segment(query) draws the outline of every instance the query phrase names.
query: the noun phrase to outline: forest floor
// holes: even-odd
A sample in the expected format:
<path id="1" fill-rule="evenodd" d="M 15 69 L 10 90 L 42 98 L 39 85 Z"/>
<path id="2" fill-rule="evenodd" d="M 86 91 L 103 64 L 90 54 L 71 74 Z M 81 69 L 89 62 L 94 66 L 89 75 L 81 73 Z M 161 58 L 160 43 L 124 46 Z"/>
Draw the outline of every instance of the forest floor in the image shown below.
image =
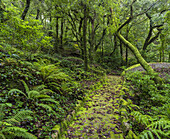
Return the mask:
<path id="1" fill-rule="evenodd" d="M 98 90 L 94 92 L 89 96 L 84 105 L 77 114 L 72 124 L 68 127 L 67 132 L 67 136 L 66 134 L 65 138 L 72 139 L 106 139 L 104 138 L 119 139 L 117 138 L 123 139 L 123 134 L 120 127 L 119 116 L 119 111 L 118 113 L 119 106 L 118 102 L 119 98 L 119 93 L 122 86 L 121 87 L 122 80 L 120 76 L 114 76 L 108 75 L 108 79 L 106 83 Z"/>

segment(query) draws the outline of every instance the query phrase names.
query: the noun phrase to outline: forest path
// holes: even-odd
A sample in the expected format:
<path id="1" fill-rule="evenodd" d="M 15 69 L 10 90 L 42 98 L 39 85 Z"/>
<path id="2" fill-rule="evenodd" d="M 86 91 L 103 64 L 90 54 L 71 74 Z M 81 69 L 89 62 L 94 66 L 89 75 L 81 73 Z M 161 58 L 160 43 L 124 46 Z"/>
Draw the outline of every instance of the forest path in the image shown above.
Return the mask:
<path id="1" fill-rule="evenodd" d="M 121 83 L 122 81 L 120 76 L 116 76 L 108 75 L 108 80 L 106 84 L 103 84 L 103 87 L 98 90 L 89 96 L 89 97 L 86 101 L 84 106 L 82 107 L 73 121 L 73 122 L 67 129 L 67 134 L 64 138 L 71 139 L 103 139 L 107 138 L 114 139 L 123 139 L 123 135 L 121 130 L 120 129 L 120 122 L 118 121 L 119 117 L 118 110 L 119 91 L 121 88 Z"/>

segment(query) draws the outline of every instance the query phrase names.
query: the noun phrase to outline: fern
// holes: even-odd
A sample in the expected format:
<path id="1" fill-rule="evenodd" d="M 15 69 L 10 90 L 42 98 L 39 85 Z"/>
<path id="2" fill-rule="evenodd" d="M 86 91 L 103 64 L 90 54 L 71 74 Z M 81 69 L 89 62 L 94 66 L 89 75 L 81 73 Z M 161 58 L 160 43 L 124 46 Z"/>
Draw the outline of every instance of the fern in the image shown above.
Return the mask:
<path id="1" fill-rule="evenodd" d="M 27 131 L 26 129 L 22 128 L 20 128 L 13 125 L 18 124 L 19 124 L 21 120 L 22 121 L 26 119 L 29 119 L 33 113 L 32 111 L 27 110 L 25 111 L 21 111 L 16 114 L 16 115 L 9 119 L 0 119 L 0 138 L 5 139 L 11 139 L 17 137 L 21 137 L 27 139 L 36 139 L 37 137 L 28 132 Z M 2 115 L 4 111 L 5 104 L 0 104 L 0 108 Z"/>
<path id="2" fill-rule="evenodd" d="M 49 85 L 50 89 L 51 87 L 59 91 L 60 91 L 61 88 L 59 84 L 55 82 L 51 82 L 47 84 Z"/>
<path id="3" fill-rule="evenodd" d="M 52 90 L 48 89 L 44 89 L 45 86 L 43 85 L 44 86 L 40 86 L 34 89 L 35 90 L 31 90 L 27 87 L 29 86 L 24 82 L 26 81 L 21 80 L 21 81 L 23 84 L 26 91 L 25 93 L 22 91 L 18 89 L 11 89 L 8 93 L 8 95 L 14 95 L 12 94 L 17 92 L 23 95 L 28 99 L 28 98 L 31 99 L 37 98 L 38 96 L 43 95 L 44 95 L 45 99 L 47 97 L 46 94 L 48 92 L 54 93 Z M 41 89 L 43 90 L 40 90 Z"/>
<path id="4" fill-rule="evenodd" d="M 29 116 L 33 114 L 33 112 L 29 110 L 24 110 L 26 111 L 21 111 L 16 114 L 13 118 L 17 120 L 18 121 L 22 121 L 26 119 L 29 119 L 31 117 Z"/>
<path id="5" fill-rule="evenodd" d="M 153 133 L 149 130 L 145 130 L 138 136 L 142 139 L 150 139 L 148 138 L 154 139 Z M 160 136 L 158 135 L 156 136 L 160 139 Z M 157 135 L 157 132 L 156 133 Z"/>
<path id="6" fill-rule="evenodd" d="M 38 99 L 45 98 L 50 98 L 50 96 L 48 95 L 39 95 L 35 97 Z"/>
<path id="7" fill-rule="evenodd" d="M 40 95 L 40 92 L 36 91 L 37 90 L 31 90 L 33 91 L 29 91 L 28 94 L 28 98 L 36 98 L 36 96 Z"/>
<path id="8" fill-rule="evenodd" d="M 8 127 L 6 128 L 1 130 L 0 133 L 4 135 L 5 136 L 7 134 L 12 134 L 12 138 L 15 137 L 21 137 L 27 139 L 37 139 L 37 137 L 32 134 L 28 132 L 27 131 L 26 129 L 17 127 Z M 4 138 L 7 139 L 9 138 Z"/>
<path id="9" fill-rule="evenodd" d="M 25 91 L 28 95 L 29 92 L 29 88 L 27 84 L 26 85 L 25 81 L 21 80 L 22 84 L 24 85 Z"/>
<path id="10" fill-rule="evenodd" d="M 7 119 L 6 122 L 12 125 L 19 125 L 21 123 L 14 118 L 9 118 L 11 119 Z M 6 125 L 7 125 L 7 124 L 6 123 Z"/>
<path id="11" fill-rule="evenodd" d="M 158 139 L 162 139 L 162 137 L 168 137 L 169 135 L 169 133 L 164 133 L 163 131 L 156 129 L 151 129 L 147 130 L 144 130 L 144 131 L 140 133 L 139 137 L 143 139 L 147 139 L 152 138 L 150 139 L 155 139 L 155 137 L 154 137 L 155 135 Z"/>
<path id="12" fill-rule="evenodd" d="M 2 121 L 0 121 L 0 127 L 5 126 L 12 126 L 12 124 Z"/>
<path id="13" fill-rule="evenodd" d="M 139 139 L 132 130 L 129 130 L 128 135 L 127 134 L 126 139 Z"/>
<path id="14" fill-rule="evenodd" d="M 43 61 L 45 60 L 40 59 L 42 60 L 37 61 L 39 62 L 34 62 L 34 68 L 39 71 L 38 74 L 40 74 L 44 82 L 60 81 L 69 80 L 69 76 L 67 75 L 63 72 L 61 72 L 61 71 L 57 66 L 53 64 L 48 64 L 50 63 Z"/>
<path id="15" fill-rule="evenodd" d="M 164 129 L 167 130 L 165 129 L 170 130 L 170 124 L 166 125 L 163 129 Z"/>
<path id="16" fill-rule="evenodd" d="M 11 89 L 8 93 L 8 95 L 14 95 L 12 94 L 17 92 L 23 95 L 27 98 L 27 95 L 25 93 L 18 89 Z"/>
<path id="17" fill-rule="evenodd" d="M 131 114 L 137 122 L 146 126 L 150 124 L 153 119 L 151 119 L 153 118 L 148 115 L 144 115 L 137 111 L 135 111 L 131 113 Z"/>
<path id="18" fill-rule="evenodd" d="M 166 128 L 164 127 L 168 128 L 169 125 L 170 127 L 170 121 L 169 120 L 161 119 L 158 121 L 156 121 L 149 125 L 148 124 L 148 128 L 160 129 L 159 130 Z"/>
<path id="19" fill-rule="evenodd" d="M 13 105 L 10 103 L 3 103 L 1 104 L 0 105 L 0 121 L 3 120 L 3 119 L 5 115 L 4 113 L 3 113 L 5 108 L 7 107 L 11 107 Z"/>
<path id="20" fill-rule="evenodd" d="M 55 92 L 49 89 L 44 89 L 40 91 L 41 94 L 52 93 L 52 94 L 55 93 Z"/>
<path id="21" fill-rule="evenodd" d="M 47 87 L 47 86 L 43 84 L 38 86 L 37 86 L 33 89 L 39 91 L 40 91 Z"/>
<path id="22" fill-rule="evenodd" d="M 47 99 L 42 99 L 39 101 L 47 102 L 51 102 L 56 104 L 59 105 L 59 102 L 55 101 L 54 99 L 46 98 Z"/>
<path id="23" fill-rule="evenodd" d="M 45 104 L 37 104 L 37 106 L 41 107 L 49 111 L 50 112 L 54 111 L 53 110 L 49 105 Z"/>
<path id="24" fill-rule="evenodd" d="M 0 138 L 2 139 L 6 139 L 4 135 L 3 135 L 1 131 L 0 132 Z"/>

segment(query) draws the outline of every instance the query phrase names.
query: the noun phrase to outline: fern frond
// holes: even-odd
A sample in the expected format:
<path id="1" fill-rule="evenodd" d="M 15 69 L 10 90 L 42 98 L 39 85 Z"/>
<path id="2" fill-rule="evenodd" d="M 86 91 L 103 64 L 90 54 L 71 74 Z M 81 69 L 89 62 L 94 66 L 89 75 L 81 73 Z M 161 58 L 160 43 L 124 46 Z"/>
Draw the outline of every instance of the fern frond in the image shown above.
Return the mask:
<path id="1" fill-rule="evenodd" d="M 0 126 L 12 126 L 12 124 L 2 121 L 0 121 Z"/>
<path id="2" fill-rule="evenodd" d="M 9 96 L 11 94 L 17 92 L 23 95 L 27 98 L 27 95 L 25 93 L 18 89 L 11 89 L 8 93 Z"/>
<path id="3" fill-rule="evenodd" d="M 31 91 L 29 91 L 28 94 L 28 98 L 34 98 L 39 95 L 41 94 L 37 91 L 33 90 Z"/>
<path id="4" fill-rule="evenodd" d="M 32 62 L 24 61 L 24 65 L 31 68 L 33 67 L 33 64 L 31 63 Z"/>
<path id="5" fill-rule="evenodd" d="M 148 115 L 144 115 L 137 111 L 133 111 L 132 113 L 131 111 L 131 115 L 135 118 L 136 121 L 147 126 L 148 125 L 151 123 L 152 119 L 153 118 Z"/>
<path id="6" fill-rule="evenodd" d="M 44 98 L 50 98 L 50 96 L 48 95 L 39 95 L 35 97 L 39 99 Z"/>
<path id="7" fill-rule="evenodd" d="M 61 86 L 57 83 L 53 82 L 49 82 L 48 85 L 49 87 L 54 89 L 55 90 L 60 92 L 60 94 L 62 94 L 61 90 Z"/>
<path id="8" fill-rule="evenodd" d="M 129 130 L 128 135 L 127 134 L 126 139 L 139 139 L 132 130 Z"/>
<path id="9" fill-rule="evenodd" d="M 0 112 L 1 114 L 4 110 L 6 106 L 3 102 L 1 105 L 0 103 Z"/>
<path id="10" fill-rule="evenodd" d="M 170 130 L 170 124 L 166 125 L 163 129 L 166 129 Z"/>
<path id="11" fill-rule="evenodd" d="M 3 132 L 0 131 L 0 139 L 6 139 L 5 135 L 1 133 Z"/>
<path id="12" fill-rule="evenodd" d="M 19 124 L 21 123 L 14 118 L 9 118 L 11 119 L 7 119 L 6 122 L 12 125 Z"/>
<path id="13" fill-rule="evenodd" d="M 19 111 L 13 118 L 18 121 L 22 121 L 26 119 L 29 119 L 31 117 L 29 116 L 33 114 L 33 112 L 29 110 L 24 110 L 26 111 Z"/>
<path id="14" fill-rule="evenodd" d="M 158 121 L 156 121 L 149 125 L 148 126 L 149 129 L 150 127 L 155 129 L 159 129 L 159 130 L 163 129 L 167 126 L 170 126 L 170 121 L 169 120 L 161 119 Z"/>
<path id="15" fill-rule="evenodd" d="M 2 133 L 4 133 L 4 135 L 7 134 L 13 134 L 14 137 L 21 137 L 27 139 L 37 139 L 37 137 L 32 134 L 28 132 L 27 131 L 26 129 L 17 127 L 8 127 L 6 128 L 1 130 Z"/>
<path id="16" fill-rule="evenodd" d="M 54 110 L 49 106 L 50 105 L 45 104 L 37 104 L 37 106 L 41 107 L 49 111 L 50 112 Z"/>
<path id="17" fill-rule="evenodd" d="M 37 86 L 33 89 L 39 91 L 40 91 L 47 87 L 47 86 L 43 84 L 38 86 Z"/>
<path id="18" fill-rule="evenodd" d="M 46 79 L 47 80 L 53 81 L 58 80 L 65 81 L 69 80 L 69 76 L 62 72 L 60 72 L 57 74 L 55 73 L 48 76 Z"/>
<path id="19" fill-rule="evenodd" d="M 40 101 L 47 102 L 51 102 L 56 104 L 59 105 L 59 102 L 54 100 L 55 99 L 49 99 L 51 98 L 47 99 L 49 98 L 45 99 L 41 99 Z"/>
<path id="20" fill-rule="evenodd" d="M 148 138 L 155 139 L 154 134 L 158 139 L 162 139 L 162 137 L 168 137 L 169 135 L 169 133 L 166 133 L 160 130 L 156 129 L 151 129 L 147 130 L 144 130 L 144 131 L 140 133 L 139 137 L 145 139 L 150 139 Z"/>
<path id="21" fill-rule="evenodd" d="M 144 130 L 144 131 L 140 133 L 139 138 L 146 139 L 150 139 L 148 138 L 154 139 L 154 137 L 152 131 L 148 130 Z M 160 139 L 161 139 L 158 133 L 156 132 L 154 132 L 155 135 Z"/>
<path id="22" fill-rule="evenodd" d="M 57 88 L 55 89 L 60 90 L 60 88 L 61 88 L 59 84 L 55 82 L 51 82 L 47 84 L 51 87 Z"/>
<path id="23" fill-rule="evenodd" d="M 27 84 L 26 84 L 24 80 L 21 80 L 21 81 L 24 86 L 26 94 L 30 93 L 29 92 L 29 88 Z"/>
<path id="24" fill-rule="evenodd" d="M 5 104 L 0 104 L 0 121 L 3 119 L 5 114 L 3 112 L 6 106 Z"/>
<path id="25" fill-rule="evenodd" d="M 52 93 L 56 93 L 55 92 L 49 89 L 44 89 L 40 91 L 40 94 Z"/>

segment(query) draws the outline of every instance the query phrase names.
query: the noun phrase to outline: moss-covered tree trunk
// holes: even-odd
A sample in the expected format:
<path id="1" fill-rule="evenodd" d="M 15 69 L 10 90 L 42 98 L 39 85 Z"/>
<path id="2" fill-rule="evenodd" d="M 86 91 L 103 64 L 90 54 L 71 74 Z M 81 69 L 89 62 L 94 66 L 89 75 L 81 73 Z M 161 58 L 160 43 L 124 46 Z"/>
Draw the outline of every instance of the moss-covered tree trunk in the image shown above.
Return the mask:
<path id="1" fill-rule="evenodd" d="M 137 46 L 135 46 L 132 44 L 120 34 L 121 29 L 130 23 L 134 18 L 144 14 L 151 9 L 154 4 L 152 5 L 147 9 L 145 11 L 135 15 L 133 13 L 133 4 L 138 0 L 133 0 L 130 6 L 130 15 L 128 19 L 118 28 L 115 34 L 116 34 L 118 38 L 123 42 L 121 43 L 124 43 L 126 47 L 128 47 L 132 52 L 133 53 L 140 64 L 146 71 L 149 75 L 155 75 L 156 72 L 152 69 L 152 68 L 145 60 L 140 53 L 136 47 Z M 158 76 L 155 76 L 154 78 L 156 83 L 162 83 L 162 79 Z"/>
<path id="2" fill-rule="evenodd" d="M 132 51 L 136 58 L 139 62 L 140 64 L 146 71 L 149 75 L 153 75 L 155 72 L 152 68 L 145 60 L 141 55 L 137 48 L 133 45 L 127 40 L 118 32 L 117 31 L 117 35 L 119 38 L 126 46 L 127 47 Z M 158 76 L 156 76 L 155 79 L 156 82 L 159 83 L 161 82 L 161 78 Z"/>

